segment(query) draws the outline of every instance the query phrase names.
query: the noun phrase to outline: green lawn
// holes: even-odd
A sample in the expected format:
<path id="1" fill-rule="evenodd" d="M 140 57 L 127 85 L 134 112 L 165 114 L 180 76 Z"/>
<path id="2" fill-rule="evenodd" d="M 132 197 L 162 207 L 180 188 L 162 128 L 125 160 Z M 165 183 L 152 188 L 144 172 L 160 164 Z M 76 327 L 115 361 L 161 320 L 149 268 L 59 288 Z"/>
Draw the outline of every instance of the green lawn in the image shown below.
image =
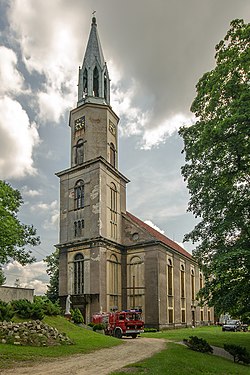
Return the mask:
<path id="1" fill-rule="evenodd" d="M 69 322 L 63 317 L 57 316 L 59 317 L 45 317 L 43 321 L 47 324 L 57 328 L 61 333 L 65 333 L 74 341 L 75 345 L 67 345 L 48 347 L 15 346 L 15 345 L 0 344 L 0 368 L 12 367 L 15 366 L 17 361 L 21 361 L 27 363 L 44 359 L 44 357 L 54 357 L 67 356 L 79 353 L 86 353 L 91 351 L 116 345 L 122 344 L 122 341 L 112 337 L 102 335 L 77 326 Z"/>
<path id="2" fill-rule="evenodd" d="M 222 347 L 226 343 L 230 343 L 243 346 L 250 352 L 250 331 L 246 332 L 222 332 L 221 327 L 215 326 L 206 327 L 188 328 L 182 329 L 168 330 L 161 332 L 144 334 L 145 336 L 150 337 L 158 337 L 167 339 L 175 341 L 182 341 L 185 337 L 186 339 L 190 336 L 197 336 L 204 339 L 211 345 Z"/>
<path id="3" fill-rule="evenodd" d="M 214 356 L 212 355 L 195 352 L 182 345 L 171 343 L 167 343 L 167 349 L 144 361 L 126 367 L 124 371 L 116 372 L 112 373 L 112 375 L 123 375 L 129 373 L 138 375 L 142 374 L 153 375 L 195 375 L 199 374 L 206 375 L 250 375 L 250 367 L 244 366 L 239 364 L 235 364 L 232 362 L 223 358 Z"/>

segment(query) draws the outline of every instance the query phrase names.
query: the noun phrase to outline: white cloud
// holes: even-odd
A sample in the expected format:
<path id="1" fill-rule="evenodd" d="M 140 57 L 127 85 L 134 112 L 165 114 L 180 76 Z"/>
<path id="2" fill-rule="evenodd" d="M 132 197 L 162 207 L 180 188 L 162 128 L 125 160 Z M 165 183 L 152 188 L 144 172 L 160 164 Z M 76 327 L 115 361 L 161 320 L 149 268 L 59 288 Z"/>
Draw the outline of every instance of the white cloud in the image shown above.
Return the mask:
<path id="1" fill-rule="evenodd" d="M 158 146 L 161 143 L 165 142 L 167 138 L 171 136 L 174 132 L 178 131 L 180 127 L 186 125 L 191 124 L 192 118 L 188 118 L 188 117 L 182 114 L 176 114 L 169 118 L 165 120 L 165 121 L 155 128 L 151 128 L 145 129 L 145 131 L 143 135 L 142 144 L 142 148 L 145 149 L 150 149 L 154 146 Z"/>
<path id="2" fill-rule="evenodd" d="M 47 266 L 45 262 L 41 261 L 30 264 L 23 266 L 17 261 L 13 261 L 4 268 L 4 272 L 6 277 L 6 285 L 10 286 L 14 286 L 17 279 L 19 283 L 20 287 L 34 288 L 36 295 L 45 293 L 47 288 L 48 280 L 48 276 L 46 272 L 46 268 Z"/>
<path id="3" fill-rule="evenodd" d="M 23 90 L 23 85 L 24 81 L 23 77 L 17 69 L 17 57 L 14 51 L 10 49 L 0 45 L 0 83 L 1 81 L 0 90 L 0 95 L 3 95 L 7 93 L 11 94 L 17 94 Z"/>
<path id="4" fill-rule="evenodd" d="M 39 142 L 39 137 L 36 125 L 33 122 L 31 125 L 27 114 L 18 102 L 7 97 L 0 98 L 0 111 L 1 115 L 0 120 L 0 170 L 1 178 L 6 178 L 4 179 L 22 177 L 26 175 L 33 175 L 37 172 L 33 165 L 32 153 L 34 148 Z"/>
<path id="5" fill-rule="evenodd" d="M 34 212 L 40 213 L 44 215 L 45 213 L 46 217 L 46 218 L 43 224 L 43 228 L 47 230 L 48 229 L 52 229 L 56 226 L 57 228 L 59 221 L 59 204 L 57 200 L 54 201 L 50 203 L 39 202 L 31 207 L 31 211 Z"/>
<path id="6" fill-rule="evenodd" d="M 162 234 L 166 233 L 163 231 L 165 230 L 162 230 L 150 220 L 145 220 L 144 222 L 148 225 Z"/>
<path id="7" fill-rule="evenodd" d="M 22 196 L 32 197 L 36 197 L 42 194 L 41 190 L 37 190 L 29 189 L 26 185 L 21 188 L 21 192 Z"/>

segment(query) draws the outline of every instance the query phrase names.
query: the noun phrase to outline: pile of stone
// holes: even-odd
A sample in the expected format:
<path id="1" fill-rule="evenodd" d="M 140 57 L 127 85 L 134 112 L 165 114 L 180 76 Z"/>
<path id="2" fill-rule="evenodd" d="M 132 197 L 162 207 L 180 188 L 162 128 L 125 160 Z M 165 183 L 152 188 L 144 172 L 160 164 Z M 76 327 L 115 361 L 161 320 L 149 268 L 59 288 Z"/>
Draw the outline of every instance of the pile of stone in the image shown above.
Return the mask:
<path id="1" fill-rule="evenodd" d="M 43 346 L 66 345 L 74 343 L 63 333 L 59 333 L 57 329 L 45 324 L 38 320 L 32 321 L 20 323 L 6 322 L 0 322 L 0 343 L 4 343 L 18 345 Z"/>

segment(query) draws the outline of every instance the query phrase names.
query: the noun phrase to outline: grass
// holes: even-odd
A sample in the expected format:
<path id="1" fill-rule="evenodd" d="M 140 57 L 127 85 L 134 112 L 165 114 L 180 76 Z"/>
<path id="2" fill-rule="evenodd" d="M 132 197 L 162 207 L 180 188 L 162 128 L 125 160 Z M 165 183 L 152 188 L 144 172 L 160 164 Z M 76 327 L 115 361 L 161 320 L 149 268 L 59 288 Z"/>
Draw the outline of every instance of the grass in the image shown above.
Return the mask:
<path id="1" fill-rule="evenodd" d="M 154 333 L 148 333 L 143 336 L 150 337 L 156 337 L 163 338 L 179 342 L 185 338 L 187 339 L 191 336 L 197 336 L 204 339 L 211 345 L 217 346 L 223 348 L 224 344 L 230 343 L 246 347 L 250 353 L 250 332 L 222 332 L 221 327 L 215 326 L 205 326 L 203 327 L 198 327 L 193 329 L 191 328 L 168 330 L 162 332 Z"/>
<path id="2" fill-rule="evenodd" d="M 129 373 L 138 375 L 142 374 L 153 375 L 188 375 L 192 374 L 213 375 L 250 375 L 250 367 L 237 364 L 223 358 L 214 356 L 210 354 L 206 354 L 195 352 L 182 345 L 171 343 L 167 343 L 167 349 L 163 351 L 144 361 L 128 366 L 122 371 L 112 373 L 112 375 L 123 375 Z"/>
<path id="3" fill-rule="evenodd" d="M 67 345 L 48 347 L 14 346 L 16 345 L 0 344 L 0 368 L 13 367 L 17 365 L 17 362 L 24 362 L 23 365 L 27 365 L 31 362 L 44 360 L 44 358 L 52 358 L 90 352 L 91 351 L 114 346 L 122 343 L 122 341 L 109 336 L 105 336 L 77 326 L 69 322 L 63 317 L 58 316 L 56 317 L 44 317 L 43 322 L 57 328 L 62 334 L 63 332 L 74 341 L 75 345 Z"/>

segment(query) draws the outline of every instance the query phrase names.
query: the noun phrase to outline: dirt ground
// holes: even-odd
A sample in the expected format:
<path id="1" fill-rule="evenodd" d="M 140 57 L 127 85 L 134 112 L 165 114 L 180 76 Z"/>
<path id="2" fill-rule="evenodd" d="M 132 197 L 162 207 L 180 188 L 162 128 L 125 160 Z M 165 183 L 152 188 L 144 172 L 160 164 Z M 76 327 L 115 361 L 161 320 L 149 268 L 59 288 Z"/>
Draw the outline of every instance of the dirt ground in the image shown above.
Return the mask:
<path id="1" fill-rule="evenodd" d="M 1 375 L 51 375 L 85 375 L 102 375 L 109 374 L 113 371 L 120 369 L 124 366 L 144 359 L 162 350 L 167 346 L 163 339 L 149 338 L 142 338 L 140 337 L 136 339 L 127 338 L 123 339 L 124 343 L 121 345 L 111 348 L 99 350 L 88 354 L 76 355 L 70 357 L 50 360 L 45 362 L 40 362 L 31 367 L 22 367 L 0 371 Z"/>

